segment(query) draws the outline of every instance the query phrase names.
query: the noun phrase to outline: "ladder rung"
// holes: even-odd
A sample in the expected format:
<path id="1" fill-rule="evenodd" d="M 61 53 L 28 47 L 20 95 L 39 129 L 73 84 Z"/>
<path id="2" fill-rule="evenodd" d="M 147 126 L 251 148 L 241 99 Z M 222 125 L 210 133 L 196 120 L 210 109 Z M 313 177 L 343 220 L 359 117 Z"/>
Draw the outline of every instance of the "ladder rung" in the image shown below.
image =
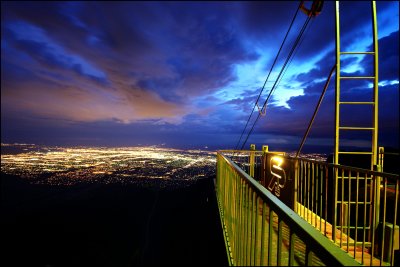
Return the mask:
<path id="1" fill-rule="evenodd" d="M 347 102 L 339 102 L 339 104 L 369 104 L 374 105 L 374 102 L 349 102 L 345 101 Z"/>
<path id="2" fill-rule="evenodd" d="M 361 154 L 359 155 L 364 154 L 368 154 L 372 155 L 372 152 L 356 152 L 342 151 L 337 152 L 340 154 Z"/>
<path id="3" fill-rule="evenodd" d="M 367 52 L 340 52 L 340 54 L 375 54 L 375 52 L 369 52 L 365 51 Z"/>
<path id="4" fill-rule="evenodd" d="M 340 130 L 374 130 L 374 127 L 339 127 Z"/>
<path id="5" fill-rule="evenodd" d="M 340 76 L 340 79 L 375 79 L 375 76 Z"/>

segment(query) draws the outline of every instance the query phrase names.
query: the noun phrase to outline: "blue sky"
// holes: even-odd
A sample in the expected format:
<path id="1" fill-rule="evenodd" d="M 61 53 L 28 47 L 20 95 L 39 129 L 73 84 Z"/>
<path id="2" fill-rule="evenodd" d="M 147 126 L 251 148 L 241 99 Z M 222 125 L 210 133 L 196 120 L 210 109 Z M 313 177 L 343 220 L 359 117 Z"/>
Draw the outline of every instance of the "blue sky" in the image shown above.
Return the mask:
<path id="1" fill-rule="evenodd" d="M 104 145 L 108 146 L 165 144 L 170 147 L 194 147 L 233 148 L 236 144 L 298 5 L 297 1 L 268 1 L 258 2 L 2 2 L 1 32 L 1 141 L 57 145 Z M 267 115 L 258 121 L 248 143 L 267 144 L 276 149 L 294 150 L 298 147 L 328 74 L 335 61 L 334 2 L 326 1 L 321 14 L 311 20 L 300 46 L 267 106 Z M 399 1 L 377 1 L 378 19 L 380 72 L 379 104 L 379 145 L 399 147 Z M 369 2 L 346 2 L 341 4 L 342 20 L 342 50 L 370 50 L 372 45 L 370 7 Z M 334 80 L 333 78 L 306 145 L 310 151 L 322 146 L 329 150 L 333 147 L 334 99 Z M 300 12 L 260 100 L 264 102 L 289 51 L 290 47 L 307 17 Z M 343 60 L 343 73 L 371 74 L 372 60 L 367 56 L 350 56 Z M 371 85 L 368 81 L 349 84 L 343 96 L 352 99 L 368 98 Z M 371 118 L 365 115 L 368 111 L 348 111 L 348 120 L 368 124 Z M 350 136 L 348 142 L 361 147 L 368 143 L 368 137 Z"/>

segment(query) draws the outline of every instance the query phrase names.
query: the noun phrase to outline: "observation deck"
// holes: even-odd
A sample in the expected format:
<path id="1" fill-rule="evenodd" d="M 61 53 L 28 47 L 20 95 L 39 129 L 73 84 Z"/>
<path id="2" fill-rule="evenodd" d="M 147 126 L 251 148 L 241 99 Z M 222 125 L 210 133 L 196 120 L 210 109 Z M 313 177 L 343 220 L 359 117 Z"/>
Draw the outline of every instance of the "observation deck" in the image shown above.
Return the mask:
<path id="1" fill-rule="evenodd" d="M 224 150 L 217 153 L 217 168 L 216 191 L 229 265 L 345 265 L 393 266 L 399 263 L 399 220 L 398 216 L 400 175 L 374 171 L 300 158 L 287 157 L 284 152 L 269 152 L 266 145 L 262 151 L 249 150 L 245 151 Z"/>

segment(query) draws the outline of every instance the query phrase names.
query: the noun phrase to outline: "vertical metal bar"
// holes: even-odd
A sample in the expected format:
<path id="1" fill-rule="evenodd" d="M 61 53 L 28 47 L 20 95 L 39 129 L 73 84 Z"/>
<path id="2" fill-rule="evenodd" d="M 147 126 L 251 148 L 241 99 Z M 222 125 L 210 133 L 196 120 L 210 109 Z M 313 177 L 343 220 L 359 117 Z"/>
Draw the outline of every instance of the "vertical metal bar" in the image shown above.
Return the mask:
<path id="1" fill-rule="evenodd" d="M 295 245 L 294 247 L 295 240 L 295 236 L 291 228 L 290 230 L 290 239 L 289 243 L 290 241 L 289 248 L 289 264 L 287 265 L 292 266 L 294 266 L 294 257 Z"/>
<path id="2" fill-rule="evenodd" d="M 315 218 L 314 222 L 315 224 L 315 226 L 318 230 L 318 216 L 320 215 L 319 212 L 319 182 L 318 184 L 320 169 L 320 165 L 316 163 L 315 164 L 315 201 L 315 208 L 314 206 L 315 211 L 314 218 Z"/>
<path id="3" fill-rule="evenodd" d="M 238 207 L 238 221 L 237 232 L 238 236 L 237 241 L 237 257 L 238 259 L 237 264 L 240 265 L 240 255 L 242 239 L 241 238 L 242 219 L 242 215 L 241 213 L 243 204 L 242 203 L 243 200 L 242 199 L 243 188 L 242 183 L 242 179 L 239 175 L 238 183 L 237 181 L 238 187 L 238 194 L 239 198 Z"/>
<path id="4" fill-rule="evenodd" d="M 230 202 L 231 188 L 231 184 L 232 176 L 235 174 L 231 172 L 230 171 L 228 178 L 226 182 L 227 186 L 227 189 L 225 199 L 225 215 L 227 232 L 229 240 L 229 245 L 228 249 L 231 255 L 231 241 L 232 243 L 230 232 L 231 234 L 231 216 L 232 216 L 230 208 L 231 204 Z"/>
<path id="5" fill-rule="evenodd" d="M 261 239 L 260 264 L 261 266 L 264 265 L 264 259 L 265 241 L 265 229 L 266 211 L 266 205 L 263 199 L 262 212 L 262 218 L 261 235 Z"/>
<path id="6" fill-rule="evenodd" d="M 235 265 L 238 265 L 238 261 L 237 263 L 238 257 L 238 244 L 239 240 L 238 238 L 239 230 L 238 232 L 239 220 L 238 208 L 239 206 L 239 199 L 240 197 L 238 191 L 239 193 L 239 187 L 238 182 L 240 178 L 240 177 L 236 175 L 234 181 L 234 214 L 234 233 L 233 231 L 234 239 L 234 247 L 233 254 L 235 262 Z"/>
<path id="7" fill-rule="evenodd" d="M 293 207 L 295 212 L 298 213 L 298 204 L 297 206 L 298 200 L 298 192 L 299 170 L 299 161 L 300 160 L 296 159 L 294 161 L 294 169 L 295 167 L 294 174 L 294 194 L 293 198 L 294 200 L 294 207 Z"/>
<path id="8" fill-rule="evenodd" d="M 247 184 L 245 180 L 243 179 L 242 178 L 243 187 L 242 191 L 243 190 L 242 194 L 243 194 L 242 198 L 242 202 L 241 221 L 242 221 L 241 228 L 241 241 L 240 239 L 241 245 L 241 265 L 245 265 L 245 250 L 246 246 L 245 237 L 246 229 L 247 223 L 246 225 L 247 219 L 246 215 L 247 207 Z"/>
<path id="9" fill-rule="evenodd" d="M 372 265 L 372 260 L 374 256 L 375 244 L 375 234 L 376 224 L 375 226 L 376 218 L 376 207 L 375 205 L 371 205 L 373 210 L 372 211 L 372 225 L 370 229 L 370 230 L 372 237 L 371 254 L 370 261 L 370 265 Z M 376 186 L 376 178 L 378 178 L 374 176 L 371 182 L 371 188 L 375 189 L 374 190 L 373 199 L 374 204 L 376 201 L 377 190 L 381 190 Z"/>
<path id="10" fill-rule="evenodd" d="M 351 201 L 351 171 L 348 171 L 348 198 L 347 215 L 347 232 L 346 230 L 347 236 L 347 252 L 349 252 L 349 246 L 351 230 L 350 227 L 350 219 Z"/>
<path id="11" fill-rule="evenodd" d="M 367 204 L 368 198 L 367 189 L 368 185 L 367 180 L 367 173 L 365 173 L 364 176 L 364 213 L 363 232 L 363 236 L 362 249 L 362 253 L 361 264 L 364 264 L 364 256 L 365 244 L 366 232 L 367 214 Z M 372 202 L 371 198 L 370 200 L 369 198 L 370 203 Z M 370 205 L 371 207 L 371 204 Z M 369 225 L 370 227 L 370 224 Z"/>
<path id="12" fill-rule="evenodd" d="M 312 266 L 313 257 L 312 252 L 309 247 L 310 246 L 306 244 L 306 249 L 305 262 L 305 266 Z"/>
<path id="13" fill-rule="evenodd" d="M 310 175 L 311 177 L 310 170 L 310 164 L 311 163 L 307 162 L 307 193 L 306 191 L 307 197 L 307 221 L 310 222 L 309 218 L 310 208 L 310 182 L 311 184 L 310 180 L 311 178 Z"/>
<path id="14" fill-rule="evenodd" d="M 250 202 L 252 189 L 249 185 L 249 188 L 247 198 L 247 204 L 248 202 L 247 211 L 247 223 L 245 240 L 246 244 L 246 249 L 245 253 L 246 265 L 250 265 L 250 254 L 249 252 L 251 248 L 250 245 L 249 239 L 251 228 L 251 200 Z"/>
<path id="15" fill-rule="evenodd" d="M 320 218 L 319 225 L 321 231 L 322 229 L 322 220 L 323 216 L 322 211 L 323 211 L 322 207 L 323 203 L 323 189 L 324 173 L 324 169 L 327 167 L 322 165 L 320 171 L 320 187 L 319 200 L 320 198 L 319 207 L 320 209 L 319 214 Z"/>
<path id="16" fill-rule="evenodd" d="M 385 233 L 386 215 L 386 211 L 387 185 L 387 179 L 388 178 L 384 177 L 384 190 L 383 209 L 383 217 L 382 228 L 381 241 L 382 239 L 381 246 L 380 265 L 382 265 L 383 255 L 384 255 L 385 239 Z M 393 231 L 396 230 L 394 229 L 396 228 L 394 226 Z M 395 226 L 395 223 L 393 225 Z"/>
<path id="17" fill-rule="evenodd" d="M 277 266 L 281 266 L 282 247 L 282 228 L 283 222 L 279 216 L 278 221 L 278 234 L 277 251 Z"/>
<path id="18" fill-rule="evenodd" d="M 315 177 L 314 172 L 314 163 L 310 163 L 311 167 L 311 178 L 310 176 L 311 182 L 311 208 L 310 213 L 311 225 L 315 224 L 314 223 L 313 218 L 314 220 L 314 181 Z"/>
<path id="19" fill-rule="evenodd" d="M 249 190 L 247 182 L 245 182 L 244 202 L 243 213 L 243 233 L 242 240 L 243 244 L 242 253 L 243 265 L 246 265 L 246 260 L 247 242 L 247 234 L 248 216 L 248 190 Z"/>
<path id="20" fill-rule="evenodd" d="M 248 254 L 249 246 L 249 241 L 248 241 L 250 222 L 249 224 L 250 214 L 250 191 L 251 189 L 249 184 L 247 184 L 246 199 L 246 213 L 245 218 L 246 228 L 244 234 L 244 240 L 243 238 L 245 245 L 244 258 L 245 262 L 244 260 L 245 265 L 249 265 L 248 260 L 249 252 Z"/>
<path id="21" fill-rule="evenodd" d="M 381 180 L 382 178 L 379 176 L 375 176 L 374 174 L 375 184 L 375 192 L 374 199 L 375 217 L 375 225 L 376 227 L 379 225 L 380 213 L 380 202 L 381 198 L 380 194 Z M 374 165 L 374 170 L 380 172 L 381 172 L 381 166 L 379 165 Z"/>
<path id="22" fill-rule="evenodd" d="M 243 192 L 242 183 L 242 179 L 239 175 L 237 181 L 237 200 L 238 198 L 237 205 L 237 216 L 236 235 L 236 264 L 239 265 L 240 263 L 240 255 L 241 235 L 241 217 L 242 197 L 242 190 Z"/>
<path id="23" fill-rule="evenodd" d="M 336 75 L 335 102 L 335 131 L 334 154 L 334 164 L 339 164 L 339 158 L 338 160 L 339 154 L 339 121 L 340 111 L 339 107 L 340 99 L 340 76 L 341 72 L 340 65 L 340 30 L 339 1 L 335 1 L 335 23 L 336 37 L 335 41 L 336 47 Z"/>
<path id="24" fill-rule="evenodd" d="M 236 265 L 237 265 L 236 259 L 237 257 L 237 251 L 238 233 L 237 229 L 238 221 L 238 211 L 237 213 L 238 201 L 239 198 L 238 193 L 238 188 L 237 181 L 239 180 L 239 176 L 237 175 L 235 175 L 235 179 L 233 181 L 233 201 L 232 199 L 233 207 L 233 211 L 234 215 L 233 218 L 234 218 L 232 227 L 234 244 L 233 249 L 234 253 L 234 257 Z"/>
<path id="25" fill-rule="evenodd" d="M 327 236 L 327 225 L 328 203 L 328 185 L 329 173 L 329 169 L 327 166 L 325 169 L 325 204 L 324 223 L 324 235 Z M 330 200 L 332 201 L 332 202 L 335 207 L 336 207 L 336 205 L 335 198 Z M 335 223 L 333 223 L 333 229 L 332 227 L 333 233 L 335 230 Z M 334 216 L 334 221 L 336 220 L 336 216 Z M 332 239 L 335 243 L 335 239 L 333 238 Z M 336 211 L 333 212 L 336 214 Z"/>
<path id="26" fill-rule="evenodd" d="M 251 188 L 250 201 L 251 201 L 250 212 L 250 219 L 249 217 L 250 222 L 248 239 L 249 245 L 248 260 L 249 258 L 249 265 L 252 265 L 253 255 L 252 250 L 253 252 L 253 237 L 252 239 L 253 234 L 253 230 L 254 226 L 253 221 L 253 210 L 254 204 L 253 200 L 254 194 L 253 188 Z"/>
<path id="27" fill-rule="evenodd" d="M 356 175 L 356 204 L 355 221 L 355 239 L 354 254 L 354 258 L 356 258 L 356 246 L 358 239 L 358 218 L 359 208 L 358 210 L 359 204 L 359 173 L 357 170 Z"/>
<path id="28" fill-rule="evenodd" d="M 251 152 L 250 153 L 249 162 L 250 160 L 249 165 L 250 163 L 249 175 L 254 178 L 254 170 L 255 154 L 255 144 L 251 144 L 250 147 Z"/>
<path id="29" fill-rule="evenodd" d="M 272 255 L 272 251 L 273 239 L 272 235 L 273 229 L 273 211 L 270 206 L 269 209 L 269 222 L 268 245 L 268 264 L 266 265 L 271 266 L 272 264 L 272 260 L 271 262 Z"/>
<path id="30" fill-rule="evenodd" d="M 344 180 L 344 169 L 342 169 L 341 172 L 341 203 L 340 220 L 340 247 L 342 247 L 343 233 L 344 215 Z"/>
<path id="31" fill-rule="evenodd" d="M 255 207 L 255 194 L 256 194 L 253 190 L 251 197 L 252 201 L 251 210 L 251 226 L 250 231 L 251 229 L 250 236 L 250 265 L 254 265 L 254 242 L 255 224 L 255 211 L 254 213 Z"/>
<path id="32" fill-rule="evenodd" d="M 337 221 L 338 205 L 337 201 L 338 195 L 338 171 L 339 171 L 337 167 L 333 167 L 334 173 L 335 184 L 334 189 L 334 199 L 333 203 L 334 207 L 334 212 L 333 217 L 334 217 L 333 221 L 332 234 L 333 242 L 336 243 L 336 235 Z"/>
<path id="33" fill-rule="evenodd" d="M 378 165 L 382 166 L 381 167 L 382 173 L 384 170 L 384 147 L 379 147 L 378 149 L 379 153 L 378 151 L 378 156 L 379 160 L 378 161 Z"/>
<path id="34" fill-rule="evenodd" d="M 258 247 L 259 239 L 258 241 L 259 223 L 258 225 L 259 217 L 259 202 L 260 200 L 258 196 L 256 198 L 256 204 L 255 221 L 255 243 L 254 256 L 255 260 L 254 261 L 254 265 L 257 265 L 258 257 Z"/>
<path id="35" fill-rule="evenodd" d="M 341 74 L 340 61 L 340 30 L 339 1 L 335 1 L 335 26 L 336 36 L 335 40 L 336 54 L 336 64 L 335 97 L 335 130 L 334 153 L 334 164 L 339 164 L 339 127 L 340 125 L 339 121 L 340 109 L 340 78 Z M 336 243 L 336 235 L 337 213 L 337 195 L 338 171 L 335 167 L 334 177 L 335 181 L 334 194 L 334 210 L 332 234 L 333 242 Z"/>
<path id="36" fill-rule="evenodd" d="M 304 208 L 306 207 L 305 200 L 304 195 L 305 197 L 304 190 L 305 192 L 304 185 L 305 178 L 304 167 L 304 161 L 300 161 L 301 163 L 300 170 L 301 168 L 301 175 L 299 180 L 300 186 L 299 186 L 301 190 L 300 194 L 301 194 L 300 198 L 301 208 L 301 215 L 300 215 L 303 219 L 305 218 L 304 213 Z"/>
<path id="37" fill-rule="evenodd" d="M 395 229 L 397 222 L 397 216 L 399 196 L 399 188 L 400 180 L 398 179 L 396 180 L 395 193 L 395 202 L 394 212 L 395 210 L 394 217 L 393 225 L 394 227 L 393 232 L 391 238 L 391 242 L 392 246 L 391 251 L 391 257 L 390 262 L 391 266 L 394 266 L 394 244 Z"/>
<path id="38" fill-rule="evenodd" d="M 374 112 L 373 133 L 372 150 L 371 169 L 377 162 L 378 137 L 378 90 L 379 92 L 378 83 L 379 79 L 378 78 L 379 71 L 378 66 L 379 68 L 378 61 L 378 41 L 377 22 L 376 9 L 376 5 L 375 1 L 371 1 L 372 17 L 373 36 L 374 56 L 374 90 L 373 95 L 374 93 L 373 100 L 374 104 L 373 106 Z"/>
<path id="39" fill-rule="evenodd" d="M 249 210 L 249 226 L 247 239 L 248 245 L 247 258 L 248 256 L 248 265 L 252 265 L 252 248 L 253 248 L 252 244 L 252 240 L 253 222 L 253 196 L 254 192 L 252 187 L 250 188 L 251 192 L 249 196 L 250 203 Z"/>

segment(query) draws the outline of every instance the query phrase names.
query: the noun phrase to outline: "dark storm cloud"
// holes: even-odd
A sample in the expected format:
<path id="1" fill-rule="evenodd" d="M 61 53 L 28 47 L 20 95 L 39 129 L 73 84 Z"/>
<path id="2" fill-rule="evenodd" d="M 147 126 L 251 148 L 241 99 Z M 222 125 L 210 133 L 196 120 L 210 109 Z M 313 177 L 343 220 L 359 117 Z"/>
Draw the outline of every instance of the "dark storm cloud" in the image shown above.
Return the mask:
<path id="1" fill-rule="evenodd" d="M 390 81 L 399 79 L 399 31 L 396 31 L 385 37 L 380 39 L 378 48 L 379 54 L 379 80 L 381 81 L 386 80 Z M 365 73 L 373 73 L 373 57 L 369 56 L 364 58 L 361 64 L 366 67 Z M 371 52 L 373 50 L 372 45 L 369 48 Z"/>
<path id="2" fill-rule="evenodd" d="M 68 82 L 58 81 L 60 87 L 68 87 L 69 95 L 79 95 L 76 101 L 82 106 L 88 103 L 90 91 L 88 86 L 98 90 L 83 113 L 75 114 L 73 108 L 69 110 L 49 107 L 28 103 L 26 109 L 41 114 L 45 113 L 79 120 L 79 114 L 83 120 L 102 119 L 109 119 L 107 112 L 114 110 L 112 118 L 122 121 L 129 121 L 150 118 L 170 118 L 177 122 L 188 112 L 202 112 L 191 109 L 186 112 L 176 104 L 186 103 L 194 96 L 210 93 L 234 79 L 231 68 L 232 63 L 256 58 L 256 54 L 246 52 L 241 46 L 233 27 L 228 20 L 223 19 L 224 8 L 214 4 L 211 12 L 203 11 L 199 4 L 191 3 L 180 4 L 146 3 L 25 3 L 8 3 L 3 6 L 8 10 L 3 15 L 8 33 L 5 41 L 10 48 L 27 55 L 35 62 L 33 69 L 41 73 L 52 70 L 53 74 L 67 75 L 65 71 L 72 71 L 76 74 L 85 76 L 98 83 Z M 14 23 L 23 23 L 43 34 L 28 39 L 15 37 Z M 78 63 L 73 63 L 69 55 L 79 57 L 85 65 L 95 66 L 98 72 L 104 73 L 104 77 L 98 77 Z M 74 100 L 65 97 L 65 93 L 55 95 L 49 92 L 54 98 L 66 103 Z M 27 7 L 38 11 L 39 16 L 32 15 Z M 39 88 L 36 95 L 45 94 L 45 89 Z M 41 76 L 41 80 L 45 85 L 48 78 Z M 62 53 L 54 48 L 62 45 Z M 111 101 L 107 102 L 106 94 L 111 95 Z M 11 60 L 7 52 L 4 61 Z M 22 109 L 22 103 L 14 96 Z M 114 105 L 112 99 L 120 99 Z M 95 98 L 100 104 L 94 104 Z M 104 113 L 100 110 L 103 105 Z M 80 99 L 85 102 L 79 103 Z"/>

